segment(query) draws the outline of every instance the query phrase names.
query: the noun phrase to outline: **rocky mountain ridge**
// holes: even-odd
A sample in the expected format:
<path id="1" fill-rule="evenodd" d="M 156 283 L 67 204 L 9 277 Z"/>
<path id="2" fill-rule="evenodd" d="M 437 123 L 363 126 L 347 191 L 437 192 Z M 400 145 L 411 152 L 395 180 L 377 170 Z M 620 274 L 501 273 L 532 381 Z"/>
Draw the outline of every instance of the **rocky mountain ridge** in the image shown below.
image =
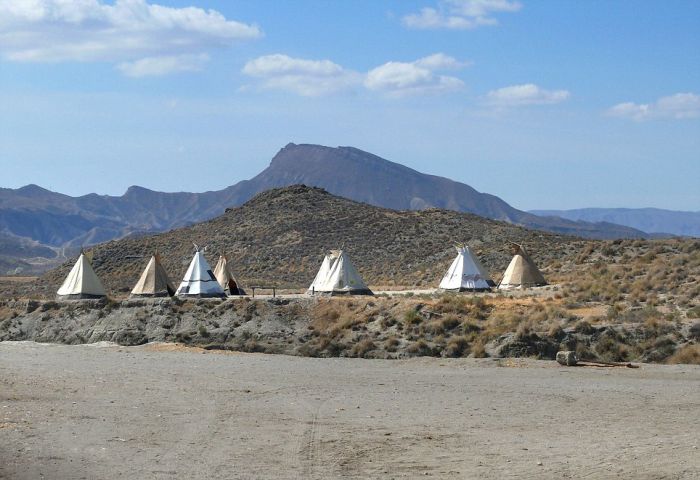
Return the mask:
<path id="1" fill-rule="evenodd" d="M 640 231 L 607 223 L 590 223 L 538 216 L 515 209 L 496 196 L 478 192 L 470 186 L 441 177 L 421 173 L 404 166 L 352 147 L 331 147 L 289 144 L 279 151 L 266 169 L 252 179 L 243 181 L 222 190 L 199 193 L 176 192 L 172 193 L 158 192 L 133 185 L 120 197 L 92 194 L 74 197 L 50 191 L 32 184 L 18 189 L 0 189 L 0 231 L 16 242 L 31 240 L 45 247 L 68 249 L 69 255 L 83 245 L 92 245 L 137 234 L 161 232 L 207 220 L 223 213 L 225 208 L 239 206 L 258 193 L 274 188 L 300 183 L 321 187 L 336 195 L 378 206 L 399 210 L 420 210 L 428 208 L 438 208 L 470 213 L 535 229 L 592 238 L 637 238 L 646 235 Z M 44 258 L 55 258 L 48 248 Z M 14 255 L 18 259 L 29 261 L 28 257 Z M 2 249 L 0 255 L 13 256 Z"/>

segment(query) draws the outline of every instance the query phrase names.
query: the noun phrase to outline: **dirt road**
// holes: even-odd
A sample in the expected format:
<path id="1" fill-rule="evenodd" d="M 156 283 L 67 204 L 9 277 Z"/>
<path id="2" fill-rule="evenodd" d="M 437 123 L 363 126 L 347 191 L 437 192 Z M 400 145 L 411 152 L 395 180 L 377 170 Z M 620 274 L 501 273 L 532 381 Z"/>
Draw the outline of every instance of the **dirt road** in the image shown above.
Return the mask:
<path id="1" fill-rule="evenodd" d="M 640 369 L 562 368 L 553 363 L 526 360 L 420 359 L 393 361 L 352 359 L 321 359 L 253 354 L 218 353 L 173 347 L 66 346 L 0 342 L 0 477 L 15 479 L 149 479 L 302 478 L 698 478 L 700 474 L 700 367 L 643 365 Z"/>

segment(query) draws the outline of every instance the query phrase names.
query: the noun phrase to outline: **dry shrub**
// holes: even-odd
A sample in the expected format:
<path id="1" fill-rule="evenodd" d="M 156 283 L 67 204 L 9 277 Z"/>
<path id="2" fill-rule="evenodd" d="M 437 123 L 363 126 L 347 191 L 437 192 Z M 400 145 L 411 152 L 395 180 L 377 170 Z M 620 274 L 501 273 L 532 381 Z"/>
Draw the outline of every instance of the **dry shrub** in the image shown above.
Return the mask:
<path id="1" fill-rule="evenodd" d="M 533 331 L 533 323 L 530 321 L 524 322 L 519 325 L 516 331 L 515 338 L 518 340 L 523 340 L 529 338 Z"/>
<path id="2" fill-rule="evenodd" d="M 575 332 L 580 334 L 589 335 L 595 332 L 594 326 L 593 328 L 590 323 L 584 320 L 581 320 L 576 324 L 575 328 Z"/>
<path id="3" fill-rule="evenodd" d="M 479 319 L 486 319 L 492 307 L 488 304 L 480 297 L 467 297 L 463 295 L 455 294 L 443 294 L 435 304 L 434 308 L 436 312 L 444 314 L 453 314 L 460 317 L 467 317 Z"/>
<path id="4" fill-rule="evenodd" d="M 422 322 L 423 319 L 416 309 L 410 309 L 405 312 L 403 318 L 405 325 L 416 325 Z"/>
<path id="5" fill-rule="evenodd" d="M 323 302 L 319 302 L 311 311 L 311 325 L 316 330 L 322 332 L 327 332 L 335 337 L 350 329 L 356 330 L 358 325 L 366 323 L 371 317 L 371 315 L 362 315 L 352 310 L 354 305 L 350 302 L 344 302 L 333 300 Z"/>
<path id="6" fill-rule="evenodd" d="M 410 344 L 406 349 L 408 353 L 419 356 L 433 356 L 433 351 L 424 339 L 419 339 L 419 340 Z"/>
<path id="7" fill-rule="evenodd" d="M 340 318 L 341 314 L 336 305 L 327 300 L 326 302 L 319 302 L 313 309 L 311 313 L 312 319 L 312 325 L 319 330 L 326 330 Z"/>
<path id="8" fill-rule="evenodd" d="M 700 345 L 694 344 L 696 345 L 686 345 L 676 351 L 673 355 L 666 359 L 666 363 L 671 364 L 691 364 L 700 365 Z"/>
<path id="9" fill-rule="evenodd" d="M 371 338 L 364 338 L 354 345 L 351 350 L 351 354 L 356 357 L 365 357 L 367 353 L 375 349 L 375 345 Z"/>
<path id="10" fill-rule="evenodd" d="M 555 325 L 551 325 L 547 333 L 547 336 L 551 338 L 560 338 L 564 336 L 564 331 L 562 327 L 558 324 L 553 324 Z"/>
<path id="11" fill-rule="evenodd" d="M 595 346 L 595 351 L 602 360 L 615 362 L 626 361 L 629 359 L 629 351 L 627 345 L 621 343 L 617 335 L 608 331 L 600 337 Z"/>
<path id="12" fill-rule="evenodd" d="M 469 353 L 469 343 L 468 339 L 464 336 L 453 336 L 449 341 L 444 351 L 443 352 L 445 356 L 450 357 L 460 357 L 464 356 Z"/>
<path id="13" fill-rule="evenodd" d="M 521 323 L 525 321 L 525 318 L 520 314 L 516 312 L 506 311 L 505 312 L 501 311 L 491 315 L 483 329 L 483 334 L 488 338 L 494 338 L 507 333 L 515 331 Z"/>
<path id="14" fill-rule="evenodd" d="M 442 335 L 445 331 L 443 325 L 442 320 L 433 320 L 421 326 L 421 332 L 433 335 Z"/>
<path id="15" fill-rule="evenodd" d="M 486 351 L 485 346 L 482 342 L 477 342 L 471 345 L 471 355 L 475 358 L 484 358 L 488 357 L 488 355 Z"/>
<path id="16" fill-rule="evenodd" d="M 700 322 L 697 322 L 692 325 L 689 329 L 689 336 L 691 339 L 700 340 Z"/>
<path id="17" fill-rule="evenodd" d="M 462 324 L 462 329 L 465 334 L 477 333 L 481 331 L 483 329 L 478 324 L 468 321 L 467 321 Z"/>
<path id="18" fill-rule="evenodd" d="M 389 352 L 396 352 L 397 349 L 400 344 L 400 340 L 397 337 L 394 336 L 387 338 L 384 343 L 384 349 Z"/>
<path id="19" fill-rule="evenodd" d="M 451 330 L 455 328 L 461 324 L 459 317 L 453 314 L 448 314 L 443 317 L 441 321 L 442 326 L 444 330 Z"/>

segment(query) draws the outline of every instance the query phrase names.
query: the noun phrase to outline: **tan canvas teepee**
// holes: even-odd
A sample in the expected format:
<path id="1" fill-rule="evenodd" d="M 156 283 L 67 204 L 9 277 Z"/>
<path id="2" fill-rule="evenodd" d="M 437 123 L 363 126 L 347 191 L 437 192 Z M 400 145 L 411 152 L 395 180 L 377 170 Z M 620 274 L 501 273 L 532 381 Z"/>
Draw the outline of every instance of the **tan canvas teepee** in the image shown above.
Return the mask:
<path id="1" fill-rule="evenodd" d="M 230 295 L 244 295 L 245 293 L 235 278 L 227 258 L 225 255 L 221 255 L 214 270 L 214 275 L 225 292 L 227 289 Z"/>
<path id="2" fill-rule="evenodd" d="M 150 260 L 135 286 L 131 292 L 131 297 L 162 297 L 174 295 L 175 289 L 171 283 L 167 274 L 160 261 L 160 256 L 156 252 Z"/>
<path id="3" fill-rule="evenodd" d="M 542 274 L 529 256 L 522 245 L 514 244 L 515 249 L 514 256 L 506 270 L 498 287 L 500 289 L 508 289 L 548 285 Z"/>
<path id="4" fill-rule="evenodd" d="M 92 268 L 88 254 L 87 256 L 82 250 L 80 256 L 57 292 L 58 299 L 85 299 L 106 297 L 106 293 L 104 287 Z"/>

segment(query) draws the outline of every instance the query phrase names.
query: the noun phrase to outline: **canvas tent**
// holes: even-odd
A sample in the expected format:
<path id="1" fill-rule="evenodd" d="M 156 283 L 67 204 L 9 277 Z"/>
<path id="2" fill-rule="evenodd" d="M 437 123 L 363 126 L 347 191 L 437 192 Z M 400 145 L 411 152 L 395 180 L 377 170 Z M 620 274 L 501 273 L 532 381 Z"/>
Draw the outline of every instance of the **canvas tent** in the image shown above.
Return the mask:
<path id="1" fill-rule="evenodd" d="M 236 280 L 233 274 L 227 258 L 225 255 L 221 255 L 214 270 L 214 274 L 218 282 L 224 291 L 228 290 L 231 295 L 244 295 L 245 293 Z"/>
<path id="2" fill-rule="evenodd" d="M 333 251 L 325 257 L 320 269 L 310 287 L 307 293 L 316 294 L 314 293 L 335 295 L 340 294 L 363 295 L 373 295 L 351 262 L 347 254 L 343 250 Z"/>
<path id="3" fill-rule="evenodd" d="M 100 298 L 106 296 L 106 292 L 101 282 L 95 273 L 91 265 L 88 255 L 81 251 L 80 256 L 57 292 L 58 298 L 65 299 L 81 299 Z"/>
<path id="4" fill-rule="evenodd" d="M 197 247 L 196 252 L 181 283 L 176 292 L 176 296 L 187 297 L 225 297 L 225 293 L 214 275 L 209 264 L 206 260 L 201 249 Z"/>
<path id="5" fill-rule="evenodd" d="M 515 249 L 514 256 L 506 270 L 501 281 L 498 286 L 499 289 L 508 289 L 548 285 L 542 274 L 522 246 L 517 244 L 513 244 Z"/>
<path id="6" fill-rule="evenodd" d="M 488 274 L 477 258 L 472 253 L 468 246 L 456 246 L 457 255 L 439 284 L 439 288 L 443 290 L 462 291 L 472 291 L 487 290 L 495 284 L 490 278 Z"/>
<path id="7" fill-rule="evenodd" d="M 318 272 L 308 290 L 308 293 L 314 294 L 317 291 L 321 292 L 325 286 L 329 274 L 332 266 L 337 258 L 337 252 L 331 252 L 330 254 L 325 256 L 320 268 Z"/>
<path id="8" fill-rule="evenodd" d="M 131 297 L 160 297 L 171 296 L 175 294 L 175 290 L 165 270 L 160 261 L 160 256 L 156 252 L 151 258 L 136 284 L 131 292 Z"/>

